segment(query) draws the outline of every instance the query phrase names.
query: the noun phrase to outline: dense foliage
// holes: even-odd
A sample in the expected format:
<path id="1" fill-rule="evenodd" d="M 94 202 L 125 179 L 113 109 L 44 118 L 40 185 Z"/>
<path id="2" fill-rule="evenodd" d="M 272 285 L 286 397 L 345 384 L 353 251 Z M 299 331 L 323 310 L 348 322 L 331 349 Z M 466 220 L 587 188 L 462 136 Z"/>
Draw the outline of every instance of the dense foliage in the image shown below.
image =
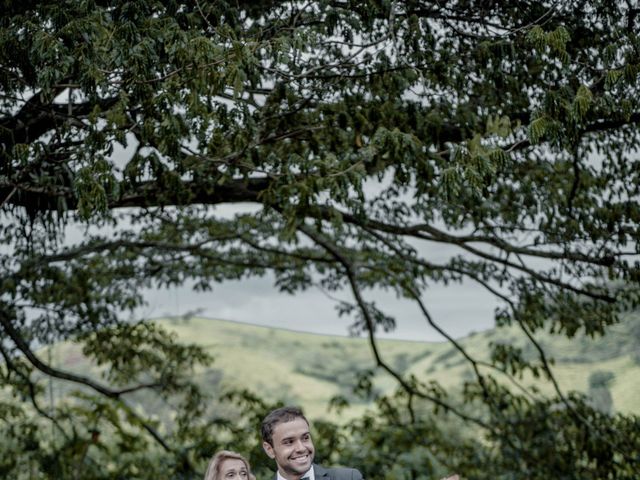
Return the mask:
<path id="1" fill-rule="evenodd" d="M 328 291 L 350 291 L 353 301 L 341 305 L 339 313 L 352 317 L 353 329 L 369 336 L 376 365 L 398 378 L 400 397 L 381 401 L 382 414 L 354 422 L 349 440 L 327 425 L 325 435 L 336 435 L 332 460 L 357 465 L 371 478 L 426 478 L 452 468 L 472 478 L 528 478 L 633 479 L 640 468 L 639 419 L 600 413 L 581 397 L 562 392 L 535 337 L 542 329 L 571 337 L 580 331 L 597 337 L 638 303 L 640 45 L 637 1 L 581 0 L 329 1 L 28 0 L 3 2 L 0 26 L 0 207 L 2 213 L 0 290 L 1 474 L 15 478 L 193 478 L 213 449 L 232 440 L 253 449 L 256 437 L 247 437 L 264 406 L 252 401 L 242 410 L 244 420 L 230 423 L 208 411 L 189 372 L 208 359 L 198 348 L 181 346 L 150 322 L 125 320 L 141 301 L 141 288 L 192 284 L 204 290 L 219 282 L 272 272 L 281 291 L 296 292 L 318 284 Z M 396 373 L 376 350 L 376 331 L 393 328 L 396 320 L 373 301 L 376 289 L 387 289 L 412 302 L 429 324 L 445 332 L 424 301 L 424 291 L 438 283 L 454 288 L 462 281 L 475 281 L 498 299 L 497 325 L 518 325 L 534 345 L 534 358 L 505 345 L 493 345 L 490 364 L 463 352 L 475 375 L 464 385 L 463 402 L 451 398 L 437 385 Z M 104 379 L 87 378 L 52 366 L 37 349 L 70 338 L 82 343 L 85 353 L 103 367 Z M 171 425 L 158 423 L 130 405 L 129 396 L 145 389 L 176 405 Z M 546 378 L 558 388 L 555 398 L 505 388 L 502 377 L 519 378 L 526 371 Z M 44 403 L 47 376 L 82 385 L 75 399 L 52 408 Z M 213 204 L 251 202 L 257 209 L 230 219 L 217 215 Z M 443 259 L 428 255 L 432 244 L 448 244 L 459 252 Z"/>

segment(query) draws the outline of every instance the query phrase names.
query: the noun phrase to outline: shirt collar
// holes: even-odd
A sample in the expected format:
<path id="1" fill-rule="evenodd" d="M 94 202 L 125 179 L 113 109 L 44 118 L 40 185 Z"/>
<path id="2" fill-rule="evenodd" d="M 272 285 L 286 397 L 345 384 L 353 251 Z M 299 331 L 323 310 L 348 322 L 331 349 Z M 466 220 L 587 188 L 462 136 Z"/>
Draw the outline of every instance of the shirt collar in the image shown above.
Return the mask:
<path id="1" fill-rule="evenodd" d="M 310 480 L 315 480 L 315 477 L 313 465 L 312 465 L 308 471 L 300 478 L 305 477 L 306 477 Z M 286 480 L 280 473 L 278 469 L 277 472 L 277 480 Z"/>

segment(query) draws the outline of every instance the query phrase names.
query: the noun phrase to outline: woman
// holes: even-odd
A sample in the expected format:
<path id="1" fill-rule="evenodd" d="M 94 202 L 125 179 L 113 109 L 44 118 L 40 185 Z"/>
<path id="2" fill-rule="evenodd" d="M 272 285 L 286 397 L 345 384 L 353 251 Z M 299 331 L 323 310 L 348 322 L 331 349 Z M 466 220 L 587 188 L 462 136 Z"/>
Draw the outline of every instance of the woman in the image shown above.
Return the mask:
<path id="1" fill-rule="evenodd" d="M 205 475 L 204 480 L 255 480 L 255 476 L 251 473 L 248 461 L 241 455 L 231 451 L 223 450 L 216 453 L 210 461 Z"/>

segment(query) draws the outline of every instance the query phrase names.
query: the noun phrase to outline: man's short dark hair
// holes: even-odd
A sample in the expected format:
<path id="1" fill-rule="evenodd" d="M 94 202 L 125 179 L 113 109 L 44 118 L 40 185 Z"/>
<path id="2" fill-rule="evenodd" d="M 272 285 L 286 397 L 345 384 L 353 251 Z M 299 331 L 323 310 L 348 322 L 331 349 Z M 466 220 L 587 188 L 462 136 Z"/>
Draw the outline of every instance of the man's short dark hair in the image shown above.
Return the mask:
<path id="1" fill-rule="evenodd" d="M 274 429 L 277 424 L 293 421 L 298 418 L 301 418 L 309 425 L 308 421 L 300 408 L 293 406 L 285 406 L 271 411 L 263 420 L 261 426 L 261 432 L 262 440 L 273 446 L 272 439 Z"/>

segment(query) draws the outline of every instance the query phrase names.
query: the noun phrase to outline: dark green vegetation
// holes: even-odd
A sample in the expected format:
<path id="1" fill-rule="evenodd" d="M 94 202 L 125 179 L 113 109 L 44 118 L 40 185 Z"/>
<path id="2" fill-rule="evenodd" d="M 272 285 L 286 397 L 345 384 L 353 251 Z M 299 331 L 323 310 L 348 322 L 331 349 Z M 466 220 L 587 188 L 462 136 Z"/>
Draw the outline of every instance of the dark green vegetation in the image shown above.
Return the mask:
<path id="1" fill-rule="evenodd" d="M 338 432 L 330 423 L 319 425 L 319 451 L 335 462 L 361 466 L 369 478 L 431 478 L 452 469 L 477 479 L 635 479 L 640 466 L 640 424 L 636 415 L 607 413 L 615 368 L 604 367 L 590 379 L 591 400 L 562 388 L 545 352 L 550 334 L 566 339 L 568 356 L 609 355 L 575 346 L 584 335 L 606 342 L 608 330 L 638 306 L 640 51 L 638 1 L 357 1 L 41 1 L 3 2 L 0 20 L 0 342 L 2 397 L 0 404 L 0 475 L 12 478 L 196 478 L 205 458 L 222 444 L 249 451 L 260 469 L 266 464 L 255 449 L 255 424 L 268 406 L 247 395 L 228 398 L 213 415 L 196 379 L 210 358 L 201 347 L 181 345 L 150 321 L 131 321 L 128 313 L 141 303 L 141 288 L 189 284 L 205 291 L 219 282 L 270 273 L 281 291 L 293 293 L 318 285 L 327 291 L 350 295 L 338 311 L 366 336 L 375 368 L 394 380 L 398 392 L 379 401 L 379 409 Z M 497 299 L 496 324 L 520 331 L 521 345 L 490 342 L 477 352 L 451 338 L 435 363 L 465 370 L 456 393 L 411 371 L 412 357 L 385 357 L 377 348 L 376 333 L 397 323 L 375 299 L 380 288 L 395 292 L 437 329 L 444 323 L 431 315 L 424 293 L 435 283 L 454 289 L 463 281 L 478 284 Z M 55 365 L 41 347 L 73 339 L 103 371 L 100 379 Z M 50 408 L 47 387 L 50 377 L 83 387 L 73 399 Z M 170 418 L 157 420 L 133 405 L 141 394 L 170 406 Z M 540 398 L 534 387 L 513 391 L 501 378 L 539 378 L 551 396 Z M 247 202 L 255 208 L 229 219 L 213 206 Z M 296 373 L 304 378 L 321 360 L 313 359 Z M 343 387 L 354 381 L 345 370 L 335 373 Z M 366 394 L 371 378 L 356 379 Z"/>

